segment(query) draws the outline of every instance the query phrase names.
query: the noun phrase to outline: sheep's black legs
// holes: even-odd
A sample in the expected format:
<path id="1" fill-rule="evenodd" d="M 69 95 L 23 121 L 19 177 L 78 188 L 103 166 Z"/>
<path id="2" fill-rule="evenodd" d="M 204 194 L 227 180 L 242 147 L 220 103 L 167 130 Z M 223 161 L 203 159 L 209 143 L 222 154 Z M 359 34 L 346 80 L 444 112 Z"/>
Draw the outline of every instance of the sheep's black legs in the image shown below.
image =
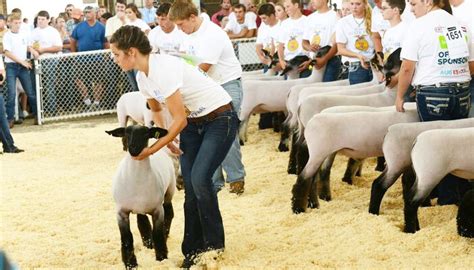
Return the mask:
<path id="1" fill-rule="evenodd" d="M 310 190 L 308 200 L 308 207 L 311 208 L 319 208 L 319 205 L 317 188 L 319 180 L 319 173 L 312 178 Z"/>
<path id="2" fill-rule="evenodd" d="M 314 180 L 313 176 L 304 179 L 303 173 L 300 173 L 297 178 L 297 180 L 292 189 L 292 197 L 291 202 L 292 206 L 292 210 L 295 214 L 304 213 L 308 205 L 308 200 L 310 193 L 311 186 Z M 317 175 L 319 170 L 314 174 Z"/>
<path id="3" fill-rule="evenodd" d="M 381 203 L 384 196 L 388 188 L 384 188 L 383 184 L 381 183 L 385 182 L 386 174 L 387 170 L 384 170 L 373 182 L 372 184 L 370 201 L 369 206 L 369 213 L 377 215 L 379 215 Z"/>
<path id="4" fill-rule="evenodd" d="M 153 244 L 154 244 L 156 260 L 160 261 L 166 259 L 168 254 L 168 251 L 166 243 L 164 220 L 164 211 L 162 206 L 161 209 L 157 211 L 154 212 L 152 216 L 153 224 Z"/>
<path id="5" fill-rule="evenodd" d="M 289 150 L 289 146 L 290 130 L 286 125 L 281 124 L 280 137 L 280 142 L 278 148 L 280 152 L 286 152 Z"/>
<path id="6" fill-rule="evenodd" d="M 296 173 L 299 174 L 300 174 L 306 165 L 309 159 L 309 151 L 307 145 L 304 143 L 299 143 L 298 146 L 298 151 L 296 157 Z"/>
<path id="7" fill-rule="evenodd" d="M 410 233 L 414 233 L 420 229 L 417 213 L 418 209 L 420 205 L 423 200 L 419 201 L 414 201 L 413 199 L 415 194 L 414 191 L 416 190 L 415 186 L 415 178 L 416 178 L 414 170 L 410 168 L 403 173 L 402 180 L 403 193 L 404 203 L 404 211 L 405 225 L 404 232 Z"/>
<path id="8" fill-rule="evenodd" d="M 142 240 L 144 246 L 150 249 L 154 248 L 153 247 L 152 234 L 152 230 L 151 225 L 147 216 L 141 214 L 137 214 L 137 221 L 138 229 L 139 229 Z"/>
<path id="9" fill-rule="evenodd" d="M 330 174 L 331 170 L 336 154 L 337 153 L 334 153 L 329 156 L 326 159 L 321 166 L 320 173 L 319 171 L 320 177 L 320 184 L 321 182 L 319 193 L 319 198 L 326 201 L 330 201 L 331 199 L 330 182 Z"/>
<path id="10" fill-rule="evenodd" d="M 474 238 L 474 188 L 465 193 L 463 198 L 460 203 L 458 210 L 457 219 L 457 230 L 459 235 L 465 237 Z"/>
<path id="11" fill-rule="evenodd" d="M 385 168 L 385 160 L 384 156 L 380 156 L 382 157 L 377 157 L 377 164 L 375 168 L 375 171 L 379 171 L 382 172 Z"/>
<path id="12" fill-rule="evenodd" d="M 165 233 L 165 237 L 168 238 L 173 217 L 174 217 L 174 212 L 173 207 L 171 202 L 165 202 L 163 206 L 164 208 L 164 221 Z"/>
<path id="13" fill-rule="evenodd" d="M 342 181 L 352 185 L 353 181 L 352 180 L 354 176 L 355 176 L 361 165 L 362 161 L 349 158 L 346 170 L 344 175 Z"/>
<path id="14" fill-rule="evenodd" d="M 138 266 L 135 254 L 134 255 L 133 237 L 130 229 L 129 212 L 124 212 L 122 211 L 118 213 L 118 224 L 120 232 L 121 238 L 121 246 L 122 260 L 128 270 L 129 269 L 134 268 Z"/>
<path id="15" fill-rule="evenodd" d="M 296 166 L 297 161 L 296 158 L 298 150 L 298 145 L 296 142 L 297 138 L 296 132 L 293 131 L 291 136 L 292 136 L 291 142 L 291 146 L 290 150 L 288 167 L 287 172 L 289 174 L 296 174 L 296 170 L 297 164 Z"/>

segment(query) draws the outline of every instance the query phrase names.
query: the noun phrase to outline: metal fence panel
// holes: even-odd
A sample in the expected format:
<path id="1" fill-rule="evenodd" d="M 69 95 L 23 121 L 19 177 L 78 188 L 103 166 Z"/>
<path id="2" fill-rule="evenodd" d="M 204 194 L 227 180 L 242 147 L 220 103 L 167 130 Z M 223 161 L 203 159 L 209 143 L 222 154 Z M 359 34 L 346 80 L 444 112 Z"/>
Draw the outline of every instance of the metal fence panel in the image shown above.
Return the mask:
<path id="1" fill-rule="evenodd" d="M 44 122 L 112 113 L 116 112 L 116 103 L 122 94 L 134 90 L 126 74 L 114 63 L 109 50 L 96 51 L 53 55 L 42 57 L 35 61 L 34 67 L 35 73 L 33 85 L 36 93 L 38 112 L 38 120 L 40 124 Z M 255 38 L 239 39 L 232 41 L 234 49 L 244 71 L 250 71 L 263 68 L 255 52 Z M 83 100 L 90 100 L 91 104 L 86 104 Z M 99 104 L 94 104 L 95 100 Z"/>

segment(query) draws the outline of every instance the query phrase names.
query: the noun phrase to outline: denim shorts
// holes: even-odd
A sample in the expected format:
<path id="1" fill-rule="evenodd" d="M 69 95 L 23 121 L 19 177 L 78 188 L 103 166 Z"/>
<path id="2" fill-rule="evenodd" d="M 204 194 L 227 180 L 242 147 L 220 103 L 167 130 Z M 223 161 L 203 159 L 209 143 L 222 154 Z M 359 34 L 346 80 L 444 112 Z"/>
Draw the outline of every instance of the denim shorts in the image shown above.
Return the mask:
<path id="1" fill-rule="evenodd" d="M 420 121 L 451 120 L 460 119 L 469 117 L 468 116 L 471 104 L 471 96 L 468 84 L 460 85 L 453 84 L 449 86 L 419 86 L 415 87 L 416 91 L 416 99 Z"/>

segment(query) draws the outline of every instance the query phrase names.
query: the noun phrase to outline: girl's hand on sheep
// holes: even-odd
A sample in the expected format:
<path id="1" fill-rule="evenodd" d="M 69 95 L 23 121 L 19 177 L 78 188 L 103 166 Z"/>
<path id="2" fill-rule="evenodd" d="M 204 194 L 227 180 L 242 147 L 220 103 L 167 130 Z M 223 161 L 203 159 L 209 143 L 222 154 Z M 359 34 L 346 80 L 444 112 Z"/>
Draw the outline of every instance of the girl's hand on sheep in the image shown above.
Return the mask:
<path id="1" fill-rule="evenodd" d="M 404 102 L 403 97 L 401 98 L 397 96 L 395 106 L 396 106 L 396 110 L 399 112 L 405 112 L 404 107 L 403 109 Z"/>
<path id="2" fill-rule="evenodd" d="M 151 151 L 152 150 L 148 147 L 144 148 L 138 156 L 134 157 L 131 157 L 135 160 L 142 160 L 148 157 L 153 154 Z"/>
<path id="3" fill-rule="evenodd" d="M 176 155 L 180 155 L 184 153 L 180 150 L 179 145 L 179 141 L 176 137 L 173 142 L 168 143 L 167 147 L 168 147 L 171 152 Z"/>

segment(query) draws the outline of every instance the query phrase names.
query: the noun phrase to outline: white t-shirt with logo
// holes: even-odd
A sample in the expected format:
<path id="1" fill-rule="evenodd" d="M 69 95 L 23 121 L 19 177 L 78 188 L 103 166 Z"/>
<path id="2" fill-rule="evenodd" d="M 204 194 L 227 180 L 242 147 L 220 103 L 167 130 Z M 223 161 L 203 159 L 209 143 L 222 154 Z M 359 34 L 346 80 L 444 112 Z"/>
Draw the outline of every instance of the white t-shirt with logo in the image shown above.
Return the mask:
<path id="1" fill-rule="evenodd" d="M 278 42 L 284 44 L 284 60 L 288 61 L 299 55 L 308 55 L 308 52 L 303 49 L 302 43 L 307 23 L 307 17 L 303 15 L 297 19 L 288 18 L 281 23 L 281 27 Z"/>
<path id="2" fill-rule="evenodd" d="M 365 19 L 356 19 L 352 14 L 344 17 L 339 20 L 336 26 L 336 42 L 339 43 L 345 44 L 347 49 L 355 53 L 363 55 L 366 60 L 368 61 L 374 57 L 374 45 L 371 37 L 368 33 L 366 29 L 365 23 Z M 350 62 L 355 62 L 359 61 L 359 58 L 349 57 L 346 59 Z"/>
<path id="3" fill-rule="evenodd" d="M 38 46 L 38 48 L 47 48 L 55 46 L 63 46 L 63 43 L 60 35 L 58 31 L 54 28 L 50 26 L 48 26 L 44 28 L 38 28 L 40 27 L 35 28 L 31 33 L 31 35 L 29 41 L 29 45 L 31 45 L 34 47 Z M 52 53 L 45 53 L 41 55 L 50 55 L 54 53 Z M 60 53 L 61 51 L 57 52 Z"/>
<path id="4" fill-rule="evenodd" d="M 270 51 L 272 44 L 275 48 L 276 51 L 277 45 L 277 41 L 279 36 L 280 28 L 280 24 L 278 21 L 274 26 L 270 26 L 265 24 L 266 23 L 262 23 L 258 29 L 257 35 L 256 44 L 259 44 L 263 46 L 263 49 Z"/>
<path id="5" fill-rule="evenodd" d="M 414 76 L 412 81 L 412 85 L 430 85 L 438 83 L 461 82 L 469 81 L 470 79 L 468 60 L 474 60 L 474 52 L 469 50 L 468 42 L 470 42 L 470 36 L 467 41 L 460 33 L 467 34 L 467 31 L 463 31 L 455 17 L 443 10 L 436 10 L 430 12 L 414 21 L 410 26 L 410 33 L 406 35 L 402 48 L 401 58 L 417 62 Z M 466 56 L 451 59 L 451 55 L 462 55 Z"/>
<path id="6" fill-rule="evenodd" d="M 401 22 L 394 26 L 387 29 L 382 39 L 382 42 L 383 52 L 385 56 L 386 57 L 392 53 L 394 51 L 402 46 L 405 35 L 408 33 L 408 28 L 409 24 L 403 21 L 401 21 Z"/>
<path id="7" fill-rule="evenodd" d="M 21 31 L 14 33 L 9 30 L 4 34 L 3 43 L 4 51 L 8 51 L 15 55 L 18 59 L 22 61 L 27 59 L 27 50 L 29 42 L 28 37 L 25 32 Z M 5 55 L 5 63 L 14 63 L 16 62 Z"/>
<path id="8" fill-rule="evenodd" d="M 148 99 L 155 99 L 160 102 L 172 95 L 179 89 L 182 96 L 183 102 L 187 109 L 189 119 L 206 115 L 221 106 L 231 102 L 231 98 L 224 89 L 196 67 L 188 64 L 184 60 L 177 57 L 164 54 L 150 54 L 149 59 L 149 71 L 147 77 L 144 72 L 139 71 L 136 76 L 139 89 L 142 94 Z"/>
<path id="9" fill-rule="evenodd" d="M 337 14 L 334 10 L 330 10 L 324 13 L 315 12 L 307 17 L 307 23 L 304 36 L 304 39 L 309 41 L 311 44 L 315 44 L 315 43 L 321 47 L 328 45 L 332 46 L 331 38 L 335 31 L 338 18 Z"/>
<path id="10" fill-rule="evenodd" d="M 232 43 L 226 33 L 217 25 L 210 21 L 202 20 L 202 23 L 197 31 L 189 35 L 187 39 L 184 41 L 180 50 L 190 55 L 198 57 L 203 63 L 207 63 L 212 65 L 207 74 L 219 84 L 223 84 L 241 77 L 242 73 L 242 69 L 240 63 L 235 54 Z"/>
<path id="11" fill-rule="evenodd" d="M 166 33 L 160 28 L 162 27 L 157 26 L 149 32 L 148 37 L 150 44 L 152 47 L 154 52 L 166 53 L 171 52 L 179 52 L 181 45 L 188 36 L 183 32 L 176 26 L 174 28 L 170 33 Z"/>

